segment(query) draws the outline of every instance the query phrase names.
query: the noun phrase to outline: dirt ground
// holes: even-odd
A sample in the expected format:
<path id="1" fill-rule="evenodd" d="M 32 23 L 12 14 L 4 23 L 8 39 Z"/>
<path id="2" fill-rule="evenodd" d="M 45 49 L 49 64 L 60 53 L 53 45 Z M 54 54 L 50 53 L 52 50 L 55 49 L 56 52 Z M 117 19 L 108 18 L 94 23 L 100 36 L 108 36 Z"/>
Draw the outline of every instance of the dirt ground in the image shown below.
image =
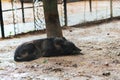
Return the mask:
<path id="1" fill-rule="evenodd" d="M 22 37 L 10 39 L 2 40 L 0 40 L 0 80 L 120 80 L 120 21 L 111 21 L 113 22 L 98 25 L 92 26 L 84 26 L 80 28 L 70 28 L 66 30 L 63 30 L 63 33 L 66 38 L 71 41 L 75 43 L 82 51 L 81 53 L 85 54 L 83 55 L 70 56 L 54 57 L 49 58 L 43 57 L 45 58 L 42 57 L 36 60 L 29 62 L 16 62 L 13 60 L 14 52 L 17 46 L 24 42 L 41 38 L 45 38 L 47 34 L 27 35 Z"/>

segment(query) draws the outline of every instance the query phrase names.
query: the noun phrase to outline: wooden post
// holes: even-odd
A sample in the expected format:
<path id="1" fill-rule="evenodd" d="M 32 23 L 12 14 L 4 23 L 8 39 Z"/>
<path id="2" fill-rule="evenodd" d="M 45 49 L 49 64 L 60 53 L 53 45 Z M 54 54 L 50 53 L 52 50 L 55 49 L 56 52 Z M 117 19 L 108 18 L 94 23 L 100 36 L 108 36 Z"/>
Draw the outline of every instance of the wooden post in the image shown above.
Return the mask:
<path id="1" fill-rule="evenodd" d="M 64 4 L 63 2 L 64 6 L 64 16 L 65 22 L 65 26 L 67 26 L 67 0 L 63 0 Z"/>
<path id="2" fill-rule="evenodd" d="M 110 17 L 113 18 L 113 6 L 112 3 L 113 5 L 113 1 L 111 0 L 110 0 Z"/>
<path id="3" fill-rule="evenodd" d="M 3 17 L 2 12 L 2 5 L 1 0 L 0 1 L 0 20 L 1 30 L 2 38 L 5 38 L 4 29 Z"/>

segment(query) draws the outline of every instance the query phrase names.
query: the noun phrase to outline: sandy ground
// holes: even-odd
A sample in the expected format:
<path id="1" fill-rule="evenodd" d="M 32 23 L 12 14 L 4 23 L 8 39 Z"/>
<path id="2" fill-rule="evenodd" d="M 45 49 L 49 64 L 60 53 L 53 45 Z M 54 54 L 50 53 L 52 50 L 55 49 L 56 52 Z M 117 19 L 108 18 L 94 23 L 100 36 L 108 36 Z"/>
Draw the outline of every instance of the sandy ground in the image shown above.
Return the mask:
<path id="1" fill-rule="evenodd" d="M 0 40 L 0 80 L 120 80 L 120 25 L 120 21 L 111 21 L 113 22 L 98 25 L 94 26 L 86 26 L 79 28 L 70 28 L 66 30 L 63 30 L 63 33 L 65 37 L 69 40 L 73 42 L 81 49 L 82 49 L 82 53 L 85 55 L 68 56 L 58 57 L 52 57 L 50 58 L 42 57 L 36 60 L 29 62 L 16 62 L 13 60 L 14 52 L 15 48 L 22 43 L 28 41 L 41 38 L 45 38 L 47 34 L 27 35 L 23 37 L 10 39 L 4 40 Z"/>

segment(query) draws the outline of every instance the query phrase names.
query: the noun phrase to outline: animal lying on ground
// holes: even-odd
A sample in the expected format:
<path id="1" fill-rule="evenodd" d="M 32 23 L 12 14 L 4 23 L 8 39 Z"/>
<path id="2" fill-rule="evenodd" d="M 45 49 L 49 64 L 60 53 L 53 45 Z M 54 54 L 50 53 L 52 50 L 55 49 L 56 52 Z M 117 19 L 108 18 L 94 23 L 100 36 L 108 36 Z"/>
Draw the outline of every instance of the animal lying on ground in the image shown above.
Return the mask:
<path id="1" fill-rule="evenodd" d="M 47 38 L 35 40 L 28 42 L 26 42 L 22 44 L 16 48 L 14 56 L 14 60 L 18 62 L 27 61 L 31 61 L 37 59 L 41 57 L 50 57 L 59 56 L 72 55 L 79 54 L 81 50 L 82 49 L 80 49 L 74 45 L 75 44 L 69 41 L 63 37 L 62 38 L 58 37 L 53 37 L 55 38 Z"/>

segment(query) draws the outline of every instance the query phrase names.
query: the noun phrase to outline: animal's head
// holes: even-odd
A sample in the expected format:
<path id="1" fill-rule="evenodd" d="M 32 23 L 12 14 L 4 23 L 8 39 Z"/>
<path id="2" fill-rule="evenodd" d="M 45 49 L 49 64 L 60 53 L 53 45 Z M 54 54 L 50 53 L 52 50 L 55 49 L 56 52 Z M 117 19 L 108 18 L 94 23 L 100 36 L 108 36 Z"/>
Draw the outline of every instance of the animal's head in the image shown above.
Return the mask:
<path id="1" fill-rule="evenodd" d="M 74 54 L 79 54 L 81 50 L 80 48 L 79 50 L 78 46 L 77 48 L 75 44 L 69 41 L 65 41 L 64 44 L 65 48 L 63 49 L 69 53 Z"/>
<path id="2" fill-rule="evenodd" d="M 54 39 L 55 45 L 55 47 L 59 48 L 57 49 L 62 49 L 64 53 L 78 54 L 80 53 L 81 49 L 80 49 L 77 47 L 76 46 L 73 42 L 68 41 L 66 38 L 62 37 L 58 37 Z"/>
<path id="3" fill-rule="evenodd" d="M 38 52 L 36 48 L 33 43 L 25 43 L 17 47 L 17 49 L 15 51 L 14 60 L 18 62 L 27 61 L 29 61 L 37 59 L 37 52 Z"/>

